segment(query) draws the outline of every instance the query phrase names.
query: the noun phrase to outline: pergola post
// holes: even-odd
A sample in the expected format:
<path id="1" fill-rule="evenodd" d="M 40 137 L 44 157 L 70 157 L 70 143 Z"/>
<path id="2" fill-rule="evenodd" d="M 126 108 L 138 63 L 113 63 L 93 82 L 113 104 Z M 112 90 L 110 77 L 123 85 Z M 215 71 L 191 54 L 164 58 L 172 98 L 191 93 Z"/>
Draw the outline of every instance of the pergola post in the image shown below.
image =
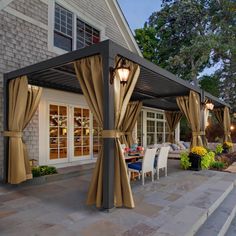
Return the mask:
<path id="1" fill-rule="evenodd" d="M 8 94 L 9 92 L 8 87 L 9 83 L 8 79 L 6 75 L 4 75 L 3 88 L 3 126 L 4 130 L 8 130 Z M 3 138 L 4 157 L 3 155 L 3 182 L 6 183 L 7 183 L 8 169 L 8 162 L 9 144 L 9 137 L 5 136 Z"/>
<path id="2" fill-rule="evenodd" d="M 206 99 L 204 90 L 201 90 L 200 97 L 201 104 L 200 105 L 200 128 L 201 126 L 200 130 L 204 133 L 201 136 L 203 145 L 205 146 L 207 145 L 205 130 L 205 126 L 206 118 L 203 104 L 205 103 L 205 99 Z"/>
<path id="3" fill-rule="evenodd" d="M 109 68 L 114 66 L 114 56 L 110 52 L 110 45 L 108 44 L 105 51 L 102 55 L 103 61 L 103 77 L 104 81 L 103 96 L 103 119 L 104 117 L 103 126 L 103 130 L 114 130 L 115 128 L 114 100 L 114 85 L 110 83 L 110 75 Z M 103 169 L 103 192 L 102 205 L 103 209 L 108 211 L 114 207 L 114 169 L 115 147 L 115 138 L 104 138 L 103 141 L 104 150 Z"/>

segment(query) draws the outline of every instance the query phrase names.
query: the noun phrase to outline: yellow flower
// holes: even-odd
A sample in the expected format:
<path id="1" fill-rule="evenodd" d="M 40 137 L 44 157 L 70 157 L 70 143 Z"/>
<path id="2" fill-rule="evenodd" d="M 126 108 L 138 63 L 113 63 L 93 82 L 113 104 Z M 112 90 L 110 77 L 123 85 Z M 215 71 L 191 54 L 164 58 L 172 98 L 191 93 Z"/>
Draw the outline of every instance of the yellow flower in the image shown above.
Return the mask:
<path id="1" fill-rule="evenodd" d="M 196 146 L 191 149 L 191 153 L 196 154 L 202 157 L 207 154 L 207 151 L 204 147 L 200 146 Z"/>
<path id="2" fill-rule="evenodd" d="M 223 148 L 232 148 L 233 146 L 232 142 L 224 142 L 223 144 Z"/>

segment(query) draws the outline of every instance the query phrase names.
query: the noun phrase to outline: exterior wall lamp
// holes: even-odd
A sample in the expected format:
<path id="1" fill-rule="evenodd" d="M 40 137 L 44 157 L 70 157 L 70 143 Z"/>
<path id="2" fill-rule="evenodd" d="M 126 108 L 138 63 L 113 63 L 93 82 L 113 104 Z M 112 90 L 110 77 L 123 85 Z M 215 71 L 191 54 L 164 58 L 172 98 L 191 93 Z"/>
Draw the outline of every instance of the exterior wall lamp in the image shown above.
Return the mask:
<path id="1" fill-rule="evenodd" d="M 208 102 L 205 103 L 205 107 L 209 110 L 213 110 L 214 106 L 214 104 L 213 103 L 208 101 Z"/>
<path id="2" fill-rule="evenodd" d="M 126 59 L 122 57 L 117 61 L 115 68 L 111 67 L 110 68 L 110 84 L 113 84 L 116 73 L 117 72 L 119 76 L 120 80 L 120 82 L 123 86 L 124 85 L 127 83 L 130 71 L 130 67 L 126 65 Z"/>

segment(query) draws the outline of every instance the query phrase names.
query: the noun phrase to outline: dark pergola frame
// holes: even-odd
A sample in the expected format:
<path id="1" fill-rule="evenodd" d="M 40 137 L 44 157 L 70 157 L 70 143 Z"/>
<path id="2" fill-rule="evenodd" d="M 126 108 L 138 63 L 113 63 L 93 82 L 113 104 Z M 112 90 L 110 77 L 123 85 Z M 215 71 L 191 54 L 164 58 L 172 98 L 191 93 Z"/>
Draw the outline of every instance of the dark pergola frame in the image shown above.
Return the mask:
<path id="1" fill-rule="evenodd" d="M 65 77 L 65 80 L 60 80 L 64 83 L 68 83 L 67 77 L 75 77 L 75 74 L 69 70 L 64 70 L 64 67 L 77 60 L 94 55 L 101 55 L 103 62 L 103 68 L 104 90 L 103 94 L 104 100 L 104 109 L 103 111 L 104 121 L 103 125 L 105 130 L 114 130 L 114 98 L 113 85 L 110 84 L 110 77 L 109 68 L 114 66 L 115 62 L 115 57 L 119 55 L 140 65 L 141 69 L 141 76 L 144 80 L 146 88 L 144 91 L 142 85 L 135 88 L 134 93 L 133 100 L 142 100 L 144 105 L 161 109 L 166 106 L 167 110 L 176 110 L 175 106 L 169 109 L 168 107 L 171 102 L 166 100 L 168 98 L 173 99 L 177 96 L 181 96 L 188 95 L 189 91 L 192 90 L 200 94 L 201 102 L 204 102 L 206 97 L 214 103 L 216 107 L 220 107 L 229 106 L 229 105 L 208 93 L 205 92 L 199 88 L 192 85 L 186 81 L 180 79 L 171 73 L 165 70 L 109 40 L 107 40 L 97 44 L 75 51 L 32 65 L 4 74 L 4 100 L 4 130 L 8 130 L 8 89 L 9 81 L 23 75 L 27 75 L 29 78 L 29 84 L 66 91 L 77 93 L 82 93 L 81 89 L 71 86 L 63 85 L 50 81 L 45 81 L 39 79 L 35 80 L 34 77 L 46 74 L 48 79 L 50 73 L 59 73 Z M 114 138 L 104 138 L 104 144 L 103 189 L 103 209 L 110 209 L 114 207 L 114 161 L 115 145 Z M 164 94 L 160 95 L 152 91 L 153 86 L 148 86 L 148 76 L 159 79 L 166 83 L 169 83 L 174 89 L 176 86 L 181 89 L 172 92 L 168 91 Z M 4 181 L 6 182 L 7 178 L 9 137 L 4 137 Z M 160 101 L 160 105 L 162 102 L 162 107 L 158 107 L 158 102 L 152 105 L 151 101 Z"/>

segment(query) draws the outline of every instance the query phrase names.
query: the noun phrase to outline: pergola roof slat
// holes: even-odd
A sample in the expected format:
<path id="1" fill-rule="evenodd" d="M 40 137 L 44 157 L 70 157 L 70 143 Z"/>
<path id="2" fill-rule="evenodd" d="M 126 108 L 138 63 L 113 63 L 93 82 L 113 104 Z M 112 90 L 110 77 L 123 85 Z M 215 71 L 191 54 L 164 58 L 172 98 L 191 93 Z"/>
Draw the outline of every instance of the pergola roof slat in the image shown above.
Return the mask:
<path id="1" fill-rule="evenodd" d="M 176 97 L 188 95 L 190 90 L 197 92 L 202 95 L 203 91 L 198 87 L 194 86 L 188 82 L 178 78 L 171 73 L 150 62 L 125 48 L 109 40 L 107 40 L 100 43 L 75 51 L 32 65 L 26 67 L 15 71 L 10 72 L 4 75 L 4 79 L 9 80 L 23 75 L 27 75 L 29 79 L 29 83 L 48 88 L 52 88 L 77 93 L 82 93 L 79 83 L 76 77 L 73 65 L 73 61 L 94 55 L 99 54 L 105 57 L 110 57 L 113 55 L 119 55 L 140 65 L 140 75 L 137 83 L 131 98 L 131 100 L 142 100 L 144 105 L 165 110 L 179 110 L 176 101 Z M 208 93 L 204 92 L 204 96 L 212 101 L 216 107 L 230 106 L 229 105 Z"/>

